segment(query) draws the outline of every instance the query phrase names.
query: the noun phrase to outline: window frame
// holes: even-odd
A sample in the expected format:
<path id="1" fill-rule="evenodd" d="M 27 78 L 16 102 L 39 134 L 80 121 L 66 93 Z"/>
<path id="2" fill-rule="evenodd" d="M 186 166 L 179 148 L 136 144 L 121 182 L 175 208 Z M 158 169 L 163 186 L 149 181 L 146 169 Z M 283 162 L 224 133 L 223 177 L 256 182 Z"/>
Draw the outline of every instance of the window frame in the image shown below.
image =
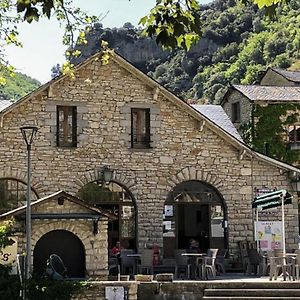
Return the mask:
<path id="1" fill-rule="evenodd" d="M 150 120 L 150 108 L 140 108 L 132 107 L 131 110 L 131 148 L 136 149 L 147 149 L 151 148 L 151 141 Z M 136 122 L 134 119 L 134 115 L 136 112 L 138 116 Z M 144 120 L 141 115 L 141 114 L 144 114 Z M 143 132 L 143 128 L 145 132 L 144 134 Z M 135 137 L 137 137 L 136 141 Z"/>
<path id="2" fill-rule="evenodd" d="M 294 144 L 299 143 L 300 145 L 300 124 L 292 124 L 294 125 L 289 125 L 288 128 L 288 140 L 290 144 Z M 293 137 L 291 140 L 291 133 L 293 131 Z M 296 136 L 298 136 L 297 131 L 299 131 L 299 137 Z M 289 129 L 292 128 L 292 130 Z"/>
<path id="3" fill-rule="evenodd" d="M 77 147 L 77 107 L 75 106 L 58 105 L 57 108 L 57 122 L 56 143 L 57 147 Z M 60 133 L 61 126 L 60 123 L 60 112 L 63 111 L 64 118 L 63 121 L 63 133 L 62 138 L 61 140 Z M 72 124 L 71 129 L 69 129 L 68 124 L 68 119 L 71 114 L 72 118 Z M 70 134 L 69 130 L 71 130 L 71 133 L 72 141 L 68 141 L 68 137 Z"/>
<path id="4" fill-rule="evenodd" d="M 26 204 L 27 190 L 27 183 L 23 181 L 16 178 L 10 177 L 3 177 L 1 178 L 0 179 L 0 193 L 3 193 L 3 197 L 4 201 L 10 200 L 9 204 L 6 208 L 1 206 L 0 207 L 0 213 L 6 212 Z M 39 197 L 36 191 L 32 186 L 31 189 L 32 201 L 39 199 Z M 16 201 L 11 201 L 12 200 L 8 198 L 12 196 L 12 195 L 15 196 Z M 24 197 L 23 199 L 21 198 Z"/>
<path id="5" fill-rule="evenodd" d="M 231 108 L 232 122 L 235 123 L 239 123 L 241 119 L 241 111 L 240 102 L 238 101 L 233 103 L 232 104 Z"/>

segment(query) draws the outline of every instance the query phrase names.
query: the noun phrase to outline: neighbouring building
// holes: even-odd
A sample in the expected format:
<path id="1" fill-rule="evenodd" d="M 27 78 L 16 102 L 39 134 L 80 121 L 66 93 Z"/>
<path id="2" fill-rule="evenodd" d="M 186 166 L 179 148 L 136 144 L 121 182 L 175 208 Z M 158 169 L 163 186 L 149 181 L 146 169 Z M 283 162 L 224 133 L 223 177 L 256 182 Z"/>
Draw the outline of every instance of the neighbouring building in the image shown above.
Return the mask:
<path id="1" fill-rule="evenodd" d="M 300 86 L 300 72 L 298 71 L 291 71 L 280 69 L 269 67 L 262 75 L 260 81 L 260 85 L 271 86 Z"/>
<path id="2" fill-rule="evenodd" d="M 281 160 L 298 165 L 299 161 L 300 139 L 300 86 L 273 86 L 269 85 L 231 85 L 221 101 L 222 106 L 239 132 L 247 143 L 253 146 L 255 150 L 262 152 Z M 262 80 L 262 82 L 270 81 L 270 76 L 276 71 L 270 70 Z"/>
<path id="3" fill-rule="evenodd" d="M 150 243 L 156 243 L 163 248 L 164 257 L 172 257 L 174 249 L 186 249 L 191 238 L 198 239 L 202 251 L 212 248 L 228 248 L 232 254 L 238 254 L 238 242 L 245 239 L 254 240 L 254 214 L 252 210 L 252 201 L 258 190 L 286 189 L 294 195 L 293 203 L 285 206 L 287 245 L 290 249 L 298 246 L 298 196 L 290 178 L 299 176 L 299 169 L 254 151 L 245 144 L 222 111 L 214 106 L 206 107 L 190 106 L 141 72 L 117 54 L 113 53 L 107 66 L 101 64 L 101 53 L 98 53 L 76 67 L 74 80 L 66 76 L 61 76 L 52 80 L 27 96 L 2 110 L 0 116 L 0 202 L 3 210 L 23 204 L 26 187 L 26 149 L 19 128 L 26 124 L 34 124 L 40 127 L 32 148 L 32 197 L 44 205 L 37 206 L 38 214 L 46 213 L 49 208 L 53 214 L 60 207 L 57 199 L 43 200 L 61 190 L 67 192 L 68 206 L 62 212 L 67 219 L 68 208 L 71 214 L 73 207 L 81 213 L 94 214 L 91 204 L 100 209 L 100 228 L 106 229 L 107 218 L 103 211 L 115 216 L 108 224 L 108 235 L 107 244 L 103 241 L 97 245 L 101 255 L 119 239 L 124 247 L 141 248 Z M 81 239 L 86 255 L 92 255 L 92 244 L 96 245 L 97 235 L 93 234 L 92 220 L 85 220 L 85 225 L 74 221 L 70 227 L 65 221 L 57 220 L 55 224 L 41 230 L 35 237 L 36 246 L 49 233 L 53 246 L 59 242 L 59 236 L 56 231 L 67 231 Z M 275 209 L 272 215 L 262 215 L 264 219 L 280 219 L 280 210 Z M 94 261 L 93 269 L 106 268 L 103 262 Z M 113 178 L 105 179 L 103 175 L 108 171 L 112 171 Z M 85 259 L 87 269 L 92 258 Z M 104 238 L 104 232 L 100 229 L 100 238 Z M 233 255 L 230 259 L 238 259 L 237 255 Z M 88 203 L 88 208 L 81 204 Z"/>

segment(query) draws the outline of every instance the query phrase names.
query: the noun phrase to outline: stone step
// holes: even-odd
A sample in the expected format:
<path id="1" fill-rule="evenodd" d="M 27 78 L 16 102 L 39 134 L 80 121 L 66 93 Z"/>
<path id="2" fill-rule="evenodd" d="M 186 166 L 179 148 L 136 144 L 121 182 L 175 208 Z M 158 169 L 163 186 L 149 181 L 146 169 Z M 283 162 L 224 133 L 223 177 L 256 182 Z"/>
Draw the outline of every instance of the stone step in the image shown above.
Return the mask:
<path id="1" fill-rule="evenodd" d="M 248 297 L 252 296 L 257 297 L 257 296 L 264 297 L 277 297 L 281 296 L 288 297 L 293 297 L 297 296 L 300 297 L 300 290 L 298 289 L 270 289 L 272 288 L 266 289 L 253 289 L 255 288 L 250 289 L 246 288 L 247 289 L 231 289 L 233 288 L 224 289 L 220 288 L 220 289 L 216 288 L 218 289 L 205 289 L 204 293 L 206 297 L 207 296 L 244 296 Z"/>

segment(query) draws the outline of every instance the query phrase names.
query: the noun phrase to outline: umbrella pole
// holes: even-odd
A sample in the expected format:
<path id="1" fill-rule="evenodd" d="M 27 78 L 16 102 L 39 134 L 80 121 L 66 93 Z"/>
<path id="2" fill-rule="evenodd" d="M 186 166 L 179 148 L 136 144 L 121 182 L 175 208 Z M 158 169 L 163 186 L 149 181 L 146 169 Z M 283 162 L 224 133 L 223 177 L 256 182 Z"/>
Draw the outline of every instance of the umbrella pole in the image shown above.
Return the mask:
<path id="1" fill-rule="evenodd" d="M 284 196 L 282 193 L 281 198 L 281 202 L 282 218 L 282 242 L 283 254 L 285 257 L 286 253 L 285 238 L 285 225 L 284 208 Z"/>
<path id="2" fill-rule="evenodd" d="M 258 237 L 258 208 L 256 208 L 256 222 L 255 231 L 257 246 L 257 250 L 259 250 L 260 246 L 260 245 Z"/>

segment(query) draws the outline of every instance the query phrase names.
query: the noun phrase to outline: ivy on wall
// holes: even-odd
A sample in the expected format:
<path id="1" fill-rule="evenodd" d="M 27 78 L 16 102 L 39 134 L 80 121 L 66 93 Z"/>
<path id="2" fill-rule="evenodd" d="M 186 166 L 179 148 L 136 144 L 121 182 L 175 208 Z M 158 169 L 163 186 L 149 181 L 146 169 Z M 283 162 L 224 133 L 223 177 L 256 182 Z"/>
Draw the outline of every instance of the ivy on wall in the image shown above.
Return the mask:
<path id="1" fill-rule="evenodd" d="M 244 140 L 258 152 L 265 153 L 266 148 L 266 144 L 268 144 L 268 155 L 277 159 L 290 163 L 294 163 L 299 161 L 300 150 L 290 150 L 289 147 L 287 127 L 290 125 L 294 125 L 298 120 L 297 115 L 298 116 L 297 110 L 300 111 L 300 104 L 289 104 L 274 104 L 265 106 L 255 105 L 252 113 L 255 126 L 250 123 L 245 125 L 242 129 Z"/>

